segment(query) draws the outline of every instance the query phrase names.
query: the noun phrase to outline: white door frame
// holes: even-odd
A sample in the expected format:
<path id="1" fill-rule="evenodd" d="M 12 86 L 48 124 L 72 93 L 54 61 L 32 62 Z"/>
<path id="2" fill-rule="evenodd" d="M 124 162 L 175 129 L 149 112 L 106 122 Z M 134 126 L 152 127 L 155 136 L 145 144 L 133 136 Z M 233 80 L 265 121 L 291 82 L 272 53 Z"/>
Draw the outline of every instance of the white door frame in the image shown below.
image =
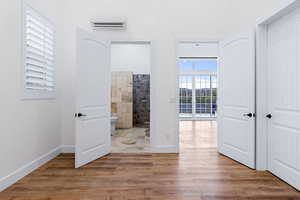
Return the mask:
<path id="1" fill-rule="evenodd" d="M 257 118 L 256 119 L 256 170 L 268 170 L 268 143 L 267 120 L 265 116 L 268 114 L 268 110 L 267 85 L 267 70 L 268 50 L 267 35 L 268 25 L 285 15 L 300 7 L 300 0 L 291 0 L 285 6 L 279 9 L 269 16 L 258 21 L 256 30 L 256 69 L 256 80 L 257 84 L 256 91 L 256 103 L 257 101 L 256 114 Z"/>
<path id="2" fill-rule="evenodd" d="M 179 48 L 179 44 L 183 42 L 196 43 L 212 43 L 219 44 L 219 40 L 214 40 L 196 39 L 176 39 L 175 42 L 176 53 L 175 56 L 175 74 L 176 78 L 175 89 L 176 94 L 174 100 L 175 100 L 176 112 L 176 121 L 175 126 L 177 127 L 176 130 L 176 147 L 179 153 L 180 149 L 180 125 L 179 108 L 180 102 L 179 93 L 180 91 L 178 85 L 179 87 L 179 78 L 181 74 L 178 66 L 179 66 L 180 61 Z M 217 58 L 218 63 L 217 72 L 217 79 L 219 83 L 219 54 Z M 217 100 L 217 105 L 218 103 L 218 98 Z"/>
<path id="3" fill-rule="evenodd" d="M 115 43 L 120 44 L 124 43 L 125 44 L 149 44 L 151 49 L 150 51 L 151 55 L 150 64 L 150 142 L 151 152 L 148 153 L 155 152 L 157 152 L 156 147 L 158 143 L 157 141 L 159 140 L 159 135 L 156 134 L 156 123 L 155 119 L 156 113 L 155 99 L 156 95 L 155 96 L 154 77 L 154 66 L 153 68 L 154 58 L 153 41 L 151 40 L 141 40 L 123 39 L 111 39 L 110 44 L 114 44 Z"/>

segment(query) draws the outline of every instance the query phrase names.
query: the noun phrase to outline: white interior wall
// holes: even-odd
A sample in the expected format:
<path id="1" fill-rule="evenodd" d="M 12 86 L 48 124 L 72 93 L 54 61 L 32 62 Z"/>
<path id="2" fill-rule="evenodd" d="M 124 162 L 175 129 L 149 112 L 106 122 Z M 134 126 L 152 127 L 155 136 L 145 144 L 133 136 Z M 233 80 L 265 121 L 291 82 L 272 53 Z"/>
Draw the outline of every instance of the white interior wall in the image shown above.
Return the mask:
<path id="1" fill-rule="evenodd" d="M 111 71 L 129 71 L 134 73 L 132 74 L 150 74 L 151 64 L 151 52 L 150 43 L 125 43 L 121 42 L 123 43 L 115 43 L 111 44 Z"/>
<path id="2" fill-rule="evenodd" d="M 158 147 L 169 149 L 173 149 L 177 144 L 177 133 L 178 128 L 176 125 L 177 115 L 175 99 L 177 95 L 176 88 L 176 41 L 183 39 L 186 40 L 218 40 L 230 35 L 235 34 L 246 29 L 254 28 L 257 18 L 264 16 L 283 4 L 287 0 L 253 0 L 249 1 L 233 0 L 190 0 L 189 2 L 176 0 L 167 0 L 163 1 L 157 0 L 126 0 L 122 1 L 114 0 L 91 0 L 79 1 L 67 0 L 64 31 L 65 31 L 65 52 L 66 56 L 64 62 L 64 86 L 62 99 L 64 106 L 62 111 L 63 119 L 62 123 L 63 141 L 65 145 L 74 145 L 74 121 L 73 117 L 75 112 L 74 91 L 75 68 L 76 64 L 75 60 L 76 38 L 75 31 L 77 26 L 91 31 L 89 20 L 95 18 L 103 16 L 110 17 L 118 16 L 127 18 L 128 22 L 128 26 L 126 31 L 108 31 L 96 32 L 101 38 L 109 40 L 149 40 L 153 41 L 153 62 L 152 66 L 153 90 L 156 91 L 154 104 L 155 108 L 154 115 L 156 126 L 154 131 L 159 135 L 159 139 L 155 142 Z"/>
<path id="3" fill-rule="evenodd" d="M 219 51 L 219 47 L 218 42 L 181 42 L 179 43 L 178 52 L 178 57 L 218 57 Z"/>
<path id="4" fill-rule="evenodd" d="M 0 44 L 0 58 L 1 62 L 0 73 L 0 78 L 1 82 L 0 87 L 1 98 L 0 103 L 1 107 L 0 124 L 1 128 L 0 139 L 0 192 L 3 188 L 3 184 L 10 183 L 11 177 L 7 177 L 17 172 L 22 172 L 21 168 L 25 169 L 34 161 L 43 155 L 47 154 L 61 145 L 61 125 L 60 90 L 60 81 L 58 84 L 57 97 L 53 100 L 21 100 L 22 96 L 21 83 L 22 78 L 21 71 L 21 57 L 22 41 L 21 43 L 22 30 L 21 26 L 22 18 L 22 0 L 2 0 L 0 8 Z M 59 14 L 58 10 L 62 4 L 58 4 L 59 0 L 49 0 L 45 1 L 35 0 L 27 0 L 30 5 L 42 13 L 47 17 L 54 22 L 56 28 L 59 33 L 60 25 Z M 60 48 L 57 44 L 57 62 L 60 63 Z M 59 34 L 57 40 L 58 44 L 62 44 Z M 55 67 L 60 68 L 59 64 Z"/>

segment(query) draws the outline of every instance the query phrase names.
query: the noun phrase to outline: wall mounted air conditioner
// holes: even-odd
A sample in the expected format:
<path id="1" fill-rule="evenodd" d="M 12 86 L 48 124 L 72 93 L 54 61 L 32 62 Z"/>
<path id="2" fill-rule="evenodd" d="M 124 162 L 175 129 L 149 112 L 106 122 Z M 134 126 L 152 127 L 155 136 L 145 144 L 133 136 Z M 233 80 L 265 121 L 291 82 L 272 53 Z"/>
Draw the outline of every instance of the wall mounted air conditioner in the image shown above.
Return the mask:
<path id="1" fill-rule="evenodd" d="M 122 18 L 96 18 L 98 19 L 93 19 L 90 21 L 92 26 L 93 30 L 122 30 L 126 29 L 126 19 Z"/>

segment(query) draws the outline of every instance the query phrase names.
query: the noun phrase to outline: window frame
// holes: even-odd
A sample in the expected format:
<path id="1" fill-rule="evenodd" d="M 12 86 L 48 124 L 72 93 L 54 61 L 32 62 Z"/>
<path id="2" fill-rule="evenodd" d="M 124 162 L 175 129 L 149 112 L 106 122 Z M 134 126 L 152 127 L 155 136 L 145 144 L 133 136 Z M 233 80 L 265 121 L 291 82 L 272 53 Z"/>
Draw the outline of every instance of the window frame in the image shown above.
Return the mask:
<path id="1" fill-rule="evenodd" d="M 179 102 L 178 106 L 179 112 L 179 119 L 184 120 L 192 119 L 203 120 L 209 120 L 216 119 L 217 115 L 217 111 L 214 116 L 212 113 L 213 108 L 212 107 L 212 100 L 213 96 L 212 93 L 213 89 L 212 84 L 212 77 L 216 77 L 216 85 L 218 89 L 218 67 L 217 71 L 213 71 L 207 70 L 200 71 L 195 69 L 195 63 L 194 63 L 192 64 L 193 68 L 192 70 L 182 70 L 178 66 L 178 73 L 179 93 L 180 91 L 180 81 L 181 77 L 187 76 L 191 76 L 192 78 L 192 83 L 193 87 L 192 92 L 193 93 L 192 98 L 193 99 L 192 106 L 192 113 L 188 115 L 191 115 L 189 116 L 183 116 L 185 115 L 180 112 L 180 92 L 179 95 Z M 203 76 L 209 76 L 210 92 L 211 92 L 210 97 L 210 106 L 211 112 L 209 117 L 207 116 L 201 116 L 202 113 L 197 113 L 196 110 L 196 77 L 200 77 Z M 212 60 L 217 61 L 217 68 L 218 66 L 218 58 L 216 57 L 179 57 L 179 66 L 181 61 L 187 61 L 208 60 Z"/>
<path id="2" fill-rule="evenodd" d="M 56 32 L 55 27 L 53 22 L 42 14 L 42 13 L 35 9 L 23 0 L 22 3 L 22 17 L 21 42 L 21 46 L 22 44 L 21 51 L 21 58 L 22 56 L 21 65 L 21 84 L 22 94 L 21 99 L 24 100 L 47 100 L 56 99 L 57 82 L 56 75 L 56 36 L 55 38 Z M 30 90 L 26 88 L 26 61 L 27 45 L 26 43 L 27 39 L 26 18 L 27 14 L 25 13 L 29 10 L 34 13 L 35 17 L 42 21 L 44 23 L 46 23 L 52 26 L 53 30 L 53 83 L 54 87 L 52 91 L 50 91 Z"/>
<path id="3" fill-rule="evenodd" d="M 179 79 L 179 112 L 182 115 L 186 114 L 187 115 L 193 115 L 193 105 L 194 104 L 193 99 L 194 84 L 193 81 L 194 77 L 192 75 L 188 75 L 186 76 L 180 76 Z M 182 92 L 180 85 L 184 83 L 186 87 L 186 89 L 190 89 L 192 92 L 191 96 L 187 94 L 181 96 Z M 181 105 L 186 105 L 184 106 L 188 107 L 188 105 L 191 105 L 192 107 L 191 109 L 188 108 L 181 109 Z M 190 88 L 187 87 L 187 86 L 189 83 L 189 79 L 192 81 L 190 82 L 192 87 Z M 190 96 L 192 101 L 189 103 L 188 100 Z M 185 98 L 185 102 L 183 102 L 181 101 L 183 97 Z M 187 111 L 185 112 L 181 112 L 182 110 Z M 192 112 L 187 112 L 190 110 Z M 188 92 L 187 90 L 184 92 Z M 186 79 L 183 81 L 181 80 Z"/>

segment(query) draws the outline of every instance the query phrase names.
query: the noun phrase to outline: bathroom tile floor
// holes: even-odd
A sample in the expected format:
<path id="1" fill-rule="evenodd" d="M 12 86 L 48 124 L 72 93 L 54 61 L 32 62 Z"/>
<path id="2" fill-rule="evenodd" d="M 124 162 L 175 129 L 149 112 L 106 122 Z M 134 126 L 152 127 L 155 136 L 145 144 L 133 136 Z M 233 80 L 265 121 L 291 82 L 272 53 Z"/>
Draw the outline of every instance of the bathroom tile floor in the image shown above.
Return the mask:
<path id="1" fill-rule="evenodd" d="M 150 138 L 146 136 L 145 136 L 147 128 L 139 128 L 135 127 L 131 129 L 118 129 L 117 128 L 116 133 L 112 138 L 112 153 L 150 153 Z"/>

